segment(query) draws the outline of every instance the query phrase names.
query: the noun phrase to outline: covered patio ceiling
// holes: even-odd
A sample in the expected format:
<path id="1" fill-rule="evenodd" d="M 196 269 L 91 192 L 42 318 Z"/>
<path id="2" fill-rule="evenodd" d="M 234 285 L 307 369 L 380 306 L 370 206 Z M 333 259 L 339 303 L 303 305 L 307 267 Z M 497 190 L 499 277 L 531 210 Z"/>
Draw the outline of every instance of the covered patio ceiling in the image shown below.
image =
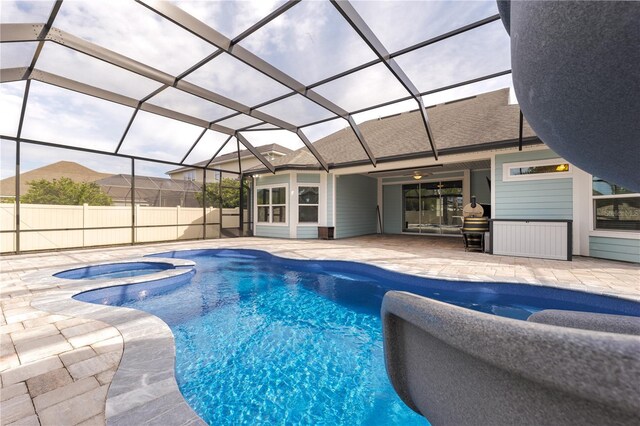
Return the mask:
<path id="1" fill-rule="evenodd" d="M 447 92 L 463 96 L 510 85 L 509 38 L 500 21 L 495 1 L 238 1 L 53 1 L 3 1 L 0 33 L 2 60 L 1 78 L 3 124 L 0 128 L 1 139 L 63 147 L 178 165 L 192 165 L 204 159 L 210 163 L 217 155 L 241 144 L 273 172 L 274 167 L 255 147 L 272 142 L 307 148 L 327 172 L 330 167 L 311 142 L 348 126 L 373 165 L 377 163 L 358 124 L 381 113 L 419 109 L 424 126 L 424 144 L 438 160 L 437 139 L 431 130 L 426 106 L 441 98 L 432 96 Z"/>

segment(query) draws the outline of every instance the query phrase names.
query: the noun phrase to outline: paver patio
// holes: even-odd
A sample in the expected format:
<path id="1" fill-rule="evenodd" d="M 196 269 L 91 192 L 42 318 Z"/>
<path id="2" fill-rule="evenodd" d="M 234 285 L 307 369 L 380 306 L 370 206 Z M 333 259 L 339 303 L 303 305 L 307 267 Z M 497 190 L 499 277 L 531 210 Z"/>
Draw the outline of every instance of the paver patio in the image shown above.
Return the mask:
<path id="1" fill-rule="evenodd" d="M 335 241 L 301 240 L 279 240 L 259 238 L 195 241 L 9 256 L 1 258 L 0 319 L 1 357 L 0 362 L 1 424 L 88 425 L 105 424 L 105 402 L 108 391 L 123 354 L 123 338 L 119 330 L 103 322 L 42 311 L 32 306 L 32 301 L 59 291 L 52 283 L 37 280 L 33 272 L 52 269 L 61 270 L 88 263 L 125 260 L 149 254 L 188 248 L 248 248 L 265 250 L 284 257 L 315 259 L 332 259 L 360 261 L 399 271 L 439 278 L 528 283 L 555 286 L 623 297 L 640 301 L 640 265 L 575 256 L 572 262 L 497 256 L 480 253 L 464 252 L 460 239 L 404 236 L 369 236 Z M 182 423 L 180 416 L 167 417 L 167 412 L 146 404 L 138 413 L 151 423 Z M 156 332 L 151 324 L 149 334 Z"/>

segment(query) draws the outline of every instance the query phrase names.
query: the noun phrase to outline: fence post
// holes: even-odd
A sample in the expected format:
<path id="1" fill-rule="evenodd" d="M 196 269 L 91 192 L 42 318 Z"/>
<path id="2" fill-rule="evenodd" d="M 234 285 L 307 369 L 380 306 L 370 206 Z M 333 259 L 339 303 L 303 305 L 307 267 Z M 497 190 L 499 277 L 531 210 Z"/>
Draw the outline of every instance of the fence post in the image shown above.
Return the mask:
<path id="1" fill-rule="evenodd" d="M 88 209 L 88 205 L 87 203 L 83 203 L 82 218 L 82 247 L 86 247 L 86 239 L 85 241 L 87 215 Z"/>
<path id="2" fill-rule="evenodd" d="M 176 240 L 180 239 L 179 238 L 179 232 L 180 216 L 181 206 L 179 205 L 177 206 L 176 207 Z"/>

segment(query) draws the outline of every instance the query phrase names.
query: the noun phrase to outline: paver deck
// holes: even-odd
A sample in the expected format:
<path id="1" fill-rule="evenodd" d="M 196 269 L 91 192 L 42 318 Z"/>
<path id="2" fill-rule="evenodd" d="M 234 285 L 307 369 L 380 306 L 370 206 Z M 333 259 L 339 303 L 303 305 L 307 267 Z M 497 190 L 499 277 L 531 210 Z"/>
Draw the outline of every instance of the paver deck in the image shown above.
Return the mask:
<path id="1" fill-rule="evenodd" d="M 541 284 L 623 297 L 640 301 L 640 265 L 575 256 L 572 262 L 498 256 L 463 251 L 460 239 L 416 236 L 369 236 L 335 241 L 299 240 L 281 240 L 254 238 L 181 242 L 9 256 L 0 259 L 0 341 L 1 345 L 0 376 L 1 425 L 17 424 L 26 425 L 96 425 L 105 423 L 105 400 L 116 371 L 124 359 L 135 359 L 136 345 L 135 338 L 141 335 L 156 336 L 154 344 L 169 346 L 157 329 L 162 325 L 133 316 L 130 322 L 137 321 L 135 333 L 127 332 L 127 319 L 116 328 L 106 323 L 72 315 L 62 315 L 41 310 L 31 305 L 33 301 L 61 290 L 50 282 L 34 279 L 34 271 L 53 269 L 61 270 L 89 263 L 126 260 L 147 254 L 187 248 L 245 248 L 260 249 L 285 257 L 307 259 L 334 259 L 360 261 L 399 271 L 438 278 Z M 149 403 L 136 403 L 129 393 L 118 394 L 120 388 L 114 388 L 110 394 L 111 407 L 118 406 L 120 415 L 107 416 L 113 425 L 136 418 L 136 423 L 197 424 L 189 415 L 189 409 L 179 404 L 169 411 L 164 401 L 180 396 L 170 393 L 159 395 Z M 165 378 L 159 377 L 157 389 L 165 389 Z M 128 358 L 123 356 L 123 334 L 127 343 Z"/>

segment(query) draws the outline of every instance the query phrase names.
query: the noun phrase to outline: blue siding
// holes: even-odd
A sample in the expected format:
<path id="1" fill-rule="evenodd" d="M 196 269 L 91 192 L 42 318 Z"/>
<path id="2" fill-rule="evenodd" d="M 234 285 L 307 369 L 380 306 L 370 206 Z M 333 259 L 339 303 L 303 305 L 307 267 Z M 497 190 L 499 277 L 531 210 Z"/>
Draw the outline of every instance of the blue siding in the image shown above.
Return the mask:
<path id="1" fill-rule="evenodd" d="M 377 197 L 377 180 L 369 177 L 358 175 L 344 175 L 336 178 L 336 238 L 343 238 L 361 235 L 374 234 L 377 232 L 377 217 L 376 213 Z"/>
<path id="2" fill-rule="evenodd" d="M 490 187 L 487 181 L 488 177 L 490 180 L 490 170 L 470 170 L 470 196 L 476 195 L 477 202 L 484 204 L 491 204 L 491 194 Z"/>
<path id="3" fill-rule="evenodd" d="M 317 227 L 315 226 L 298 226 L 297 229 L 297 238 L 300 239 L 317 239 L 318 237 Z"/>
<path id="4" fill-rule="evenodd" d="M 557 158 L 557 154 L 550 150 L 540 150 L 542 151 L 522 152 L 500 155 L 496 155 L 495 179 L 496 205 L 492 207 L 496 218 L 537 219 L 573 219 L 572 178 L 547 179 L 543 180 L 512 181 L 506 182 L 502 181 L 503 164 L 507 163 Z"/>
<path id="5" fill-rule="evenodd" d="M 333 208 L 333 204 L 334 186 L 333 184 L 335 176 L 331 174 L 327 176 L 327 226 L 334 226 Z"/>
<path id="6" fill-rule="evenodd" d="M 589 244 L 590 256 L 594 257 L 631 262 L 640 263 L 640 240 L 636 239 L 611 238 L 607 237 L 592 237 L 589 238 Z"/>
<path id="7" fill-rule="evenodd" d="M 400 234 L 402 231 L 402 185 L 383 185 L 383 212 L 384 234 Z"/>
<path id="8" fill-rule="evenodd" d="M 290 238 L 289 231 L 289 226 L 272 226 L 256 225 L 256 230 L 255 235 L 259 237 L 284 238 Z"/>
<path id="9" fill-rule="evenodd" d="M 290 174 L 281 174 L 279 175 L 270 175 L 260 176 L 257 180 L 256 186 L 269 185 L 285 183 L 288 184 L 290 181 Z"/>
<path id="10" fill-rule="evenodd" d="M 297 174 L 297 182 L 300 183 L 320 183 L 320 175 L 318 174 Z"/>

